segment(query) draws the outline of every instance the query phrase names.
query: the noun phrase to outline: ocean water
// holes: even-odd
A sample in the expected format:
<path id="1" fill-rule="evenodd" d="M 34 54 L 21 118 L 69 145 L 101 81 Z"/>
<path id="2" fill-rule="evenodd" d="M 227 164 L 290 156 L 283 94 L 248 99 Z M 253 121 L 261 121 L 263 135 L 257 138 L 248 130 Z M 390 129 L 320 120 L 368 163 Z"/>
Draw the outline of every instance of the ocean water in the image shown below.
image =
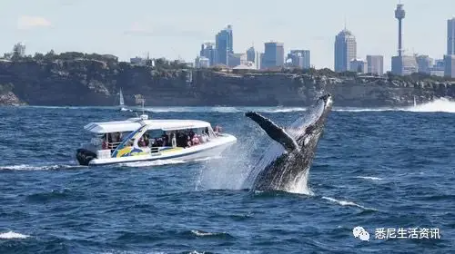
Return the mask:
<path id="1" fill-rule="evenodd" d="M 147 108 L 148 113 L 155 118 L 201 119 L 223 126 L 223 131 L 237 135 L 239 142 L 222 156 L 188 163 L 176 160 L 169 164 L 143 162 L 97 167 L 79 167 L 73 156 L 79 144 L 87 139 L 82 127 L 90 121 L 115 120 L 130 117 L 131 113 L 117 112 L 110 108 L 6 107 L 0 109 L 0 253 L 268 253 L 455 253 L 455 103 L 445 100 L 440 100 L 410 108 L 357 109 L 351 108 L 336 108 L 336 97 L 335 108 L 328 119 L 324 135 L 320 142 L 307 186 L 302 186 L 302 193 L 253 193 L 242 186 L 248 172 L 271 141 L 257 125 L 242 115 L 246 110 L 256 110 L 280 124 L 286 125 L 305 112 L 303 108 L 248 108 L 226 107 L 204 108 Z M 376 235 L 382 228 L 386 231 L 417 228 L 419 234 L 412 231 L 398 238 Z M 368 242 L 365 234 L 354 238 L 353 231 L 354 227 L 363 227 L 369 234 Z M 424 238 L 426 229 L 433 233 Z"/>

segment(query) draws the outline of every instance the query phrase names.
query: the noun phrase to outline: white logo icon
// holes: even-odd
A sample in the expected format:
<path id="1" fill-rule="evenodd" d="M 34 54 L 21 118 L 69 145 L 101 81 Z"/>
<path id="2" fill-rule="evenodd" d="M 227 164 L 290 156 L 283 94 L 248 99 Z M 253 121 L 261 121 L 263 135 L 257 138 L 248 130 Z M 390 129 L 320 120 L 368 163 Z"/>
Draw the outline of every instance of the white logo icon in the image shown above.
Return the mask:
<path id="1" fill-rule="evenodd" d="M 362 227 L 358 226 L 353 229 L 353 234 L 355 238 L 358 238 L 363 241 L 369 241 L 370 236 L 369 233 Z"/>

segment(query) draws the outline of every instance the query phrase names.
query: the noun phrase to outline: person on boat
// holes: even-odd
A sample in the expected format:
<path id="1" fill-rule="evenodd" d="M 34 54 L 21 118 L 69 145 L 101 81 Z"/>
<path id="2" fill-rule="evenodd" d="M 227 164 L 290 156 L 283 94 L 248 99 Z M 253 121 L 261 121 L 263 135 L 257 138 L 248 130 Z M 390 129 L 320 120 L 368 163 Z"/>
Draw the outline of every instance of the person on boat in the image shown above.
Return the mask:
<path id="1" fill-rule="evenodd" d="M 205 143 L 209 141 L 208 135 L 204 135 L 206 134 L 202 135 L 201 139 L 202 137 L 202 143 Z"/>
<path id="2" fill-rule="evenodd" d="M 192 145 L 192 141 L 188 135 L 185 135 L 187 139 L 186 146 L 187 147 L 191 147 Z"/>
<path id="3" fill-rule="evenodd" d="M 157 138 L 155 143 L 156 147 L 160 147 L 163 146 L 163 142 L 162 138 L 158 138 L 158 140 Z"/>
<path id="4" fill-rule="evenodd" d="M 178 132 L 177 141 L 177 146 L 180 147 L 186 147 L 187 145 L 187 139 L 188 139 L 186 135 L 184 133 L 180 132 Z"/>
<path id="5" fill-rule="evenodd" d="M 198 141 L 199 139 L 198 143 L 200 144 L 204 143 L 204 142 L 203 138 L 204 134 L 200 135 L 197 135 Z"/>
<path id="6" fill-rule="evenodd" d="M 103 151 L 104 149 L 108 149 L 109 143 L 105 140 L 107 139 L 103 139 L 102 146 Z"/>
<path id="7" fill-rule="evenodd" d="M 147 147 L 148 147 L 150 143 L 149 137 L 150 136 L 146 133 L 143 138 L 144 142 L 144 146 Z"/>
<path id="8" fill-rule="evenodd" d="M 141 137 L 138 142 L 138 146 L 140 147 L 144 147 L 145 145 L 144 139 L 145 138 Z"/>
<path id="9" fill-rule="evenodd" d="M 214 128 L 216 129 L 213 131 L 217 134 L 221 133 L 222 131 L 222 127 L 218 125 Z"/>
<path id="10" fill-rule="evenodd" d="M 188 134 L 191 140 L 192 140 L 195 134 L 193 130 L 190 130 Z"/>
<path id="11" fill-rule="evenodd" d="M 177 147 L 177 140 L 175 132 L 172 132 L 170 136 L 171 142 L 171 144 L 173 148 Z"/>
<path id="12" fill-rule="evenodd" d="M 163 147 L 168 146 L 168 139 L 167 135 L 164 135 L 162 138 L 163 143 L 162 144 Z"/>
<path id="13" fill-rule="evenodd" d="M 192 144 L 193 145 L 199 145 L 200 141 L 198 137 L 200 135 L 193 135 Z"/>

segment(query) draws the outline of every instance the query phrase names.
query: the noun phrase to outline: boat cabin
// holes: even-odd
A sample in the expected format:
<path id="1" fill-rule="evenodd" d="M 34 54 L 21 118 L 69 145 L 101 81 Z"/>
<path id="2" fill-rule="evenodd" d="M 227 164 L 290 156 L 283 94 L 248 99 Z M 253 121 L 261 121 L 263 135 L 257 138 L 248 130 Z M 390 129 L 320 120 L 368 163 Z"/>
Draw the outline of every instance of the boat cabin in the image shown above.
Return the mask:
<path id="1" fill-rule="evenodd" d="M 84 129 L 90 132 L 92 136 L 90 144 L 86 144 L 85 147 L 93 151 L 106 150 L 110 150 L 111 155 L 120 145 L 123 147 L 136 147 L 148 150 L 152 153 L 162 150 L 161 148 L 175 148 L 177 147 L 186 148 L 203 144 L 208 142 L 218 136 L 222 136 L 221 132 L 221 128 L 217 126 L 214 131 L 208 122 L 196 120 L 167 120 L 163 119 L 151 120 L 144 120 L 140 118 L 133 118 L 125 121 L 101 122 L 87 124 Z"/>

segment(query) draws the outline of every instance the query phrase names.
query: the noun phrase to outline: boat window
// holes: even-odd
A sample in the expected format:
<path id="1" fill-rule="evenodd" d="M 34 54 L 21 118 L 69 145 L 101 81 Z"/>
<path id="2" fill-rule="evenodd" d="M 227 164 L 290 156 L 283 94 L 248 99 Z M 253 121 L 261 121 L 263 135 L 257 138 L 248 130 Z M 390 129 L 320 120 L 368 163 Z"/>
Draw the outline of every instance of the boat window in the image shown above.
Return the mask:
<path id="1" fill-rule="evenodd" d="M 147 144 L 147 146 L 156 147 L 160 147 L 171 146 L 171 133 L 173 132 L 166 132 L 162 130 L 147 130 L 149 131 L 145 132 L 143 136 L 149 142 L 144 142 L 144 145 Z"/>
<path id="2" fill-rule="evenodd" d="M 161 137 L 163 135 L 163 131 L 161 130 L 149 130 L 144 134 L 148 134 L 149 138 L 152 138 L 153 139 Z"/>

